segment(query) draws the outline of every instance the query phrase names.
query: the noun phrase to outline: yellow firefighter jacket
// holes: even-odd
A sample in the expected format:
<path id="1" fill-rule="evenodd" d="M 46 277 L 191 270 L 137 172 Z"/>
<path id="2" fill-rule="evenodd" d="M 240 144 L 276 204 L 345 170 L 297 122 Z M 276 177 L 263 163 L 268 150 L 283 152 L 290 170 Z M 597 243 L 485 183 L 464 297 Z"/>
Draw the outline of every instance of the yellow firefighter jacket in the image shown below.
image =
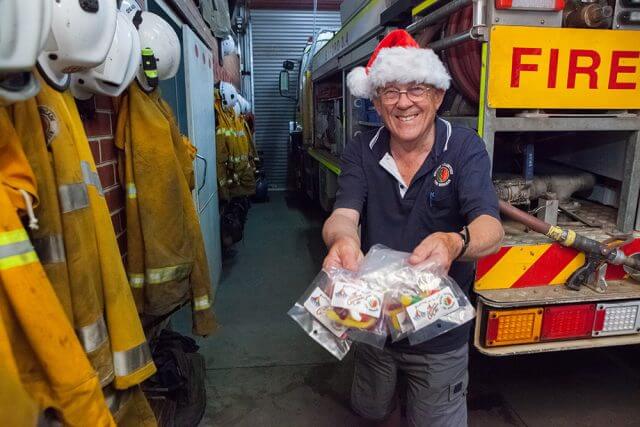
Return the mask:
<path id="1" fill-rule="evenodd" d="M 86 425 L 87 420 L 92 420 L 92 425 L 109 426 L 115 425 L 106 405 L 97 375 L 91 366 L 40 263 L 17 213 L 28 209 L 29 201 L 8 195 L 13 191 L 22 189 L 15 183 L 21 181 L 30 189 L 35 189 L 35 180 L 20 148 L 16 134 L 11 124 L 6 110 L 0 109 L 0 193 L 0 319 L 7 342 L 0 347 L 5 349 L 10 346 L 22 383 L 27 392 L 41 408 L 54 408 L 66 425 L 77 426 Z"/>
<path id="2" fill-rule="evenodd" d="M 236 136 L 234 141 L 235 145 L 229 149 L 233 167 L 233 172 L 236 183 L 235 187 L 230 192 L 232 197 L 250 196 L 255 194 L 255 169 L 253 161 L 251 135 L 247 130 L 246 122 L 242 116 L 233 114 L 233 127 L 232 129 Z"/>
<path id="3" fill-rule="evenodd" d="M 170 127 L 172 143 L 174 144 L 174 149 L 176 157 L 182 169 L 184 175 L 187 180 L 190 190 L 194 190 L 195 184 L 194 166 L 193 162 L 197 151 L 187 138 L 181 135 L 178 124 L 171 108 L 168 103 L 161 98 L 159 91 L 154 91 L 148 94 L 149 98 L 155 101 L 164 116 L 168 122 Z"/>
<path id="4" fill-rule="evenodd" d="M 113 381 L 116 388 L 125 389 L 141 382 L 153 374 L 155 369 L 127 281 L 109 214 L 84 130 L 73 99 L 68 93 L 58 93 L 41 81 L 42 90 L 36 99 L 14 106 L 13 116 L 31 163 L 38 172 L 38 181 L 49 204 L 41 203 L 38 210 L 44 228 L 33 233 L 37 249 L 47 266 L 47 272 L 61 300 L 70 300 L 69 316 L 85 350 L 104 385 Z M 34 122 L 42 124 L 41 133 L 34 131 Z"/>
<path id="5" fill-rule="evenodd" d="M 245 121 L 241 115 L 236 115 L 233 109 L 224 109 L 219 95 L 216 91 L 216 98 L 214 106 L 216 114 L 216 146 L 219 193 L 222 200 L 229 200 L 234 197 L 250 196 L 255 194 L 255 166 L 253 160 L 255 156 L 251 136 Z"/>
<path id="6" fill-rule="evenodd" d="M 215 138 L 217 175 L 218 184 L 219 198 L 224 201 L 230 200 L 229 189 L 233 181 L 229 176 L 228 166 L 229 164 L 229 153 L 227 140 L 230 138 L 231 134 L 229 130 L 230 125 L 226 111 L 223 109 L 219 92 L 216 89 L 214 106 L 216 125 L 216 134 Z"/>
<path id="7" fill-rule="evenodd" d="M 209 335 L 215 328 L 212 306 L 211 286 L 205 250 L 197 214 L 191 193 L 193 168 L 189 153 L 175 124 L 175 119 L 168 118 L 168 105 L 159 103 L 157 91 L 148 95 L 136 85 L 132 85 L 122 100 L 118 117 L 116 133 L 116 145 L 124 152 L 125 178 L 127 190 L 126 212 L 127 220 L 127 267 L 130 284 L 136 294 L 139 310 L 150 315 L 163 315 L 191 298 L 194 319 L 193 328 L 195 335 Z"/>
<path id="8" fill-rule="evenodd" d="M 2 360 L 2 364 L 0 364 L 0 417 L 7 426 L 35 426 L 40 412 L 37 405 L 25 389 L 20 379 L 18 368 L 12 351 L 9 344 L 9 338 L 3 321 L 0 317 L 0 360 Z"/>

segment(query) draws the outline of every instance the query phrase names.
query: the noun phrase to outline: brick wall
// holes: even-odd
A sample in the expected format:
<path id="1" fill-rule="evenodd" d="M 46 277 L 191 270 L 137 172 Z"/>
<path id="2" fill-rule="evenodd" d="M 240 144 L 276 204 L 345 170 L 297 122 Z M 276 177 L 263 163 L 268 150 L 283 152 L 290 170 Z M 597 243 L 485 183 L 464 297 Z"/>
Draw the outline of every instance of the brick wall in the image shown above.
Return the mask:
<path id="1" fill-rule="evenodd" d="M 116 110 L 112 99 L 104 96 L 95 96 L 94 100 L 96 111 L 94 116 L 90 119 L 82 119 L 97 168 L 98 174 L 103 188 L 121 253 L 124 258 L 126 252 L 126 239 L 125 235 L 126 225 L 124 189 L 119 176 L 117 151 L 114 144 L 114 130 L 116 122 Z"/>

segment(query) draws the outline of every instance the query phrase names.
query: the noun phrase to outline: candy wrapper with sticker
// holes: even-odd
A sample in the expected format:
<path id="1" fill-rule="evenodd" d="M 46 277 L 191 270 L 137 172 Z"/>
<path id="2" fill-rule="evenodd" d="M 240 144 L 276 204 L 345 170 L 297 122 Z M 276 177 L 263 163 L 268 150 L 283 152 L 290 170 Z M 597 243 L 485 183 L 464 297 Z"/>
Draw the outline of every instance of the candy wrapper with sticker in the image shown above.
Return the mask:
<path id="1" fill-rule="evenodd" d="M 413 266 L 408 263 L 409 253 L 392 250 L 381 245 L 376 245 L 369 251 L 361 269 L 362 278 L 367 281 L 377 283 L 380 288 L 385 289 L 385 298 L 384 313 L 389 335 L 393 343 L 407 337 L 411 345 L 416 345 L 436 337 L 472 320 L 475 316 L 475 310 L 464 293 L 453 279 L 442 272 L 441 268 L 432 264 L 425 264 Z"/>
<path id="2" fill-rule="evenodd" d="M 331 304 L 331 297 L 333 290 L 333 281 L 328 272 L 321 271 L 316 277 L 306 291 L 288 312 L 289 316 L 300 325 L 307 334 L 339 360 L 343 359 L 351 347 L 351 341 L 347 335 L 347 327 L 335 321 L 329 313 L 333 308 Z M 350 273 L 334 271 L 339 277 Z"/>
<path id="3" fill-rule="evenodd" d="M 331 308 L 327 314 L 337 323 L 347 328 L 347 335 L 351 340 L 365 343 L 383 349 L 387 338 L 387 332 L 384 319 L 385 289 L 379 287 L 374 283 L 369 282 L 362 277 L 360 272 L 356 274 L 342 270 L 332 270 L 330 274 L 333 284 L 333 291 L 331 295 Z"/>

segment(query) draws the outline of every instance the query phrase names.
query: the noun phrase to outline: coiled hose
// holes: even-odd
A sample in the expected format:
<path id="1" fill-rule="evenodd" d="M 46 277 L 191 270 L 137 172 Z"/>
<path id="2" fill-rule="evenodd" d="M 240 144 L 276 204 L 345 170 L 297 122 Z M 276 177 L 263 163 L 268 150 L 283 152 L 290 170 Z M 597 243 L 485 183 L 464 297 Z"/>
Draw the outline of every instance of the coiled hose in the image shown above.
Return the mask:
<path id="1" fill-rule="evenodd" d="M 463 96 L 474 105 L 479 102 L 481 63 L 481 43 L 475 40 L 471 40 L 450 48 L 444 52 L 444 57 L 452 77 L 454 85 Z M 448 37 L 468 30 L 472 27 L 473 13 L 473 6 L 470 5 L 450 15 L 444 31 L 443 37 Z"/>

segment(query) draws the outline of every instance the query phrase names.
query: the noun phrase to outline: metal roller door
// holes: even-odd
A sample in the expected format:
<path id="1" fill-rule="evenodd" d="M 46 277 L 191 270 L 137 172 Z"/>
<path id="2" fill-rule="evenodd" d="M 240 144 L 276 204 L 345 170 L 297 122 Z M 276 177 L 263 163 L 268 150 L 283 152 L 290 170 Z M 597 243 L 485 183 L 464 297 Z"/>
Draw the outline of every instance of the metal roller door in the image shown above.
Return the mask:
<path id="1" fill-rule="evenodd" d="M 313 33 L 313 11 L 253 10 L 250 15 L 253 56 L 254 110 L 256 120 L 256 145 L 263 153 L 264 166 L 270 186 L 274 189 L 286 189 L 287 184 L 288 152 L 288 122 L 293 120 L 295 105 L 294 101 L 280 96 L 278 89 L 278 78 L 284 60 L 299 60 L 308 39 Z M 316 17 L 316 27 L 318 31 L 322 29 L 337 29 L 340 25 L 340 12 L 318 11 Z M 297 87 L 297 82 L 292 82 L 292 88 Z"/>

